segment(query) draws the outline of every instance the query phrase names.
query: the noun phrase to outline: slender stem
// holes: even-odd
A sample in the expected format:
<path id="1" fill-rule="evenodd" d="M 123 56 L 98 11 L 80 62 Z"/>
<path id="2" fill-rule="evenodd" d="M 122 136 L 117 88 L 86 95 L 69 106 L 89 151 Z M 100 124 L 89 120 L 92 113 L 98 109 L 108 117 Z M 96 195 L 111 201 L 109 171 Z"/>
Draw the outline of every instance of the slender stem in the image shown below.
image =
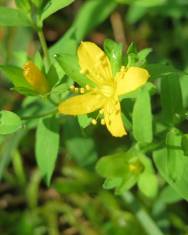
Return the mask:
<path id="1" fill-rule="evenodd" d="M 126 37 L 125 32 L 123 21 L 121 15 L 118 11 L 115 11 L 111 16 L 110 18 L 113 31 L 114 36 L 116 41 L 123 44 L 123 48 L 125 52 L 128 47 L 128 45 Z"/>
<path id="2" fill-rule="evenodd" d="M 50 58 L 49 56 L 47 44 L 45 39 L 44 34 L 42 30 L 43 29 L 40 29 L 36 32 L 38 32 L 38 35 L 41 45 L 44 55 L 44 56 L 46 59 L 47 66 L 49 69 L 51 62 L 50 63 Z"/>
<path id="3" fill-rule="evenodd" d="M 55 109 L 53 110 L 39 115 L 31 116 L 24 116 L 20 118 L 23 120 L 36 119 L 40 118 L 54 114 L 58 113 L 57 112 L 57 109 Z"/>
<path id="4" fill-rule="evenodd" d="M 132 194 L 133 193 L 127 192 L 122 196 L 124 200 L 129 206 L 131 210 L 135 215 L 138 220 L 144 229 L 147 234 L 150 235 L 163 235 L 162 231 L 161 231 L 157 225 L 150 216 L 147 212 L 138 201 Z"/>

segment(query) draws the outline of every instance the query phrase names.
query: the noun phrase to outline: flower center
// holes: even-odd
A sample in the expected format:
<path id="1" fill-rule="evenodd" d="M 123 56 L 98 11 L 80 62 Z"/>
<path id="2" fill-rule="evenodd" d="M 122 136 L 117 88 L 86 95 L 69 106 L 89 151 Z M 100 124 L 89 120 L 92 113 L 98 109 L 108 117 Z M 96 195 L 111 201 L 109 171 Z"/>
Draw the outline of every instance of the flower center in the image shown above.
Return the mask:
<path id="1" fill-rule="evenodd" d="M 101 93 L 106 97 L 112 97 L 114 94 L 115 90 L 113 86 L 107 85 L 102 85 L 100 89 Z"/>

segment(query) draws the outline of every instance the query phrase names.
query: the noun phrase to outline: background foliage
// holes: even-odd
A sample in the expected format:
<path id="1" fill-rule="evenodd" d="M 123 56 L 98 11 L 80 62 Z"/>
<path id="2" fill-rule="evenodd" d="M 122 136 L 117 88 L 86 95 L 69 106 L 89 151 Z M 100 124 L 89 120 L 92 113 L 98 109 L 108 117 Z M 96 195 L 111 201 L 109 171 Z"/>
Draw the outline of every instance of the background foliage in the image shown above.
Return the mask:
<path id="1" fill-rule="evenodd" d="M 0 234 L 43 235 L 77 234 L 98 235 L 128 234 L 157 235 L 188 235 L 187 219 L 188 179 L 187 180 L 188 158 L 187 112 L 188 104 L 188 25 L 187 16 L 188 4 L 186 0 L 53 0 L 24 0 L 6 1 L 0 0 L 0 70 L 1 74 L 0 83 L 1 98 L 0 105 Z M 69 87 L 74 83 L 81 87 L 88 83 L 87 79 L 80 74 L 76 53 L 77 47 L 82 40 L 90 40 L 103 47 L 110 60 L 114 72 L 119 70 L 121 65 L 146 67 L 151 76 L 149 82 L 141 89 L 121 97 L 122 113 L 129 135 L 121 139 L 112 137 L 103 127 L 90 125 L 92 115 L 84 115 L 77 117 L 68 117 L 56 115 L 57 104 L 70 95 Z M 31 59 L 45 75 L 50 86 L 50 92 L 45 96 L 39 95 L 25 80 L 23 74 L 23 64 Z"/>

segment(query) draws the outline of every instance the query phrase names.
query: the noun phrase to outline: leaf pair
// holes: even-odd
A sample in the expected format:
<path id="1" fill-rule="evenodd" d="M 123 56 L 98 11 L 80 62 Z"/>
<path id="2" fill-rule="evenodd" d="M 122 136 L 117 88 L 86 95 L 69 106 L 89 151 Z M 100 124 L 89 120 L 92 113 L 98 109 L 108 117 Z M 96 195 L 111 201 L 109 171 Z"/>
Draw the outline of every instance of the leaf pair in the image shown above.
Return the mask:
<path id="1" fill-rule="evenodd" d="M 106 189 L 110 189 L 115 188 L 116 194 L 122 194 L 131 188 L 137 183 L 139 188 L 141 192 L 150 197 L 154 197 L 156 195 L 158 187 L 158 182 L 153 170 L 152 164 L 148 158 L 139 151 L 133 148 L 128 151 L 119 153 L 112 155 L 103 157 L 97 162 L 96 169 L 99 175 L 100 175 L 106 179 L 103 186 Z"/>
<path id="2" fill-rule="evenodd" d="M 31 8 L 30 1 L 26 0 L 16 0 L 16 2 L 18 9 L 9 8 L 5 7 L 0 7 L 0 26 L 17 26 L 32 27 L 32 22 L 30 16 Z M 38 14 L 39 21 L 38 24 L 41 25 L 44 20 L 57 11 L 67 6 L 73 2 L 75 0 L 49 0 L 47 4 L 43 6 L 41 3 L 43 1 L 36 0 L 32 0 L 32 5 L 33 3 L 37 9 L 38 7 L 38 12 L 35 13 Z"/>

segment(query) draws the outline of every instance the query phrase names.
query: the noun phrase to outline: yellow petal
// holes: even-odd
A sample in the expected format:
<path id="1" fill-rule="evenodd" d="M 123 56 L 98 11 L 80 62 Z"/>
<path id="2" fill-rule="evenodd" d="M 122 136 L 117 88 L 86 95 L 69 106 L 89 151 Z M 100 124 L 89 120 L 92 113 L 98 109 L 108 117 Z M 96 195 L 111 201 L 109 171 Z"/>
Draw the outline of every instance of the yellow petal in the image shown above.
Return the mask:
<path id="1" fill-rule="evenodd" d="M 90 113 L 95 111 L 103 106 L 106 100 L 104 97 L 94 91 L 92 91 L 90 92 L 85 94 L 72 97 L 66 100 L 60 104 L 58 108 L 60 113 L 70 115 L 80 115 Z"/>
<path id="2" fill-rule="evenodd" d="M 79 62 L 81 70 L 79 71 L 84 74 L 91 80 L 98 85 L 99 85 L 112 80 L 112 74 L 110 61 L 103 51 L 94 43 L 90 42 L 82 42 L 78 49 L 78 54 Z"/>
<path id="3" fill-rule="evenodd" d="M 121 115 L 121 109 L 120 104 L 117 98 L 112 100 L 105 104 L 104 109 L 104 115 L 105 123 L 107 127 L 107 128 L 111 133 L 113 136 L 117 137 L 121 137 L 127 134 L 125 129 L 123 123 Z"/>
<path id="4" fill-rule="evenodd" d="M 49 91 L 49 87 L 46 79 L 44 75 L 43 74 L 33 62 L 29 61 L 24 66 L 23 70 L 24 76 L 26 80 L 33 88 L 33 89 L 41 94 L 47 93 Z"/>
<path id="5" fill-rule="evenodd" d="M 136 67 L 129 67 L 127 71 L 125 67 L 122 67 L 120 72 L 116 75 L 117 85 L 117 93 L 118 95 L 122 95 L 126 93 L 131 92 L 135 90 L 145 84 L 148 79 L 150 75 L 149 75 L 148 71 L 142 68 Z"/>

